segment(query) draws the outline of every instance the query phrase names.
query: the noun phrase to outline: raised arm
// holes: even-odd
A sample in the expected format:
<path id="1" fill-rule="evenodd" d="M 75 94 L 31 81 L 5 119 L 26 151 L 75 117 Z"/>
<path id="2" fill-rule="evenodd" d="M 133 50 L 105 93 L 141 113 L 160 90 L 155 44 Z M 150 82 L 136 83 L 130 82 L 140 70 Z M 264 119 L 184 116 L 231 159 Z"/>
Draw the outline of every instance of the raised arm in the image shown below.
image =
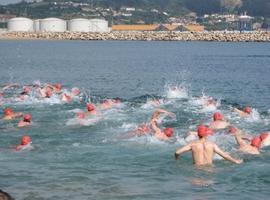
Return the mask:
<path id="1" fill-rule="evenodd" d="M 166 114 L 172 118 L 176 118 L 175 114 L 171 112 L 167 111 L 163 109 L 156 109 L 153 115 L 154 116 L 159 116 L 161 114 Z"/>
<path id="2" fill-rule="evenodd" d="M 176 150 L 175 155 L 175 159 L 178 159 L 180 155 L 191 150 L 191 148 L 190 144 L 189 144 L 185 145 L 185 146 L 180 148 Z"/>
<path id="3" fill-rule="evenodd" d="M 243 160 L 237 159 L 235 159 L 232 157 L 227 153 L 222 150 L 215 144 L 214 149 L 215 153 L 216 153 L 225 159 L 232 162 L 236 164 L 240 164 L 244 161 Z"/>

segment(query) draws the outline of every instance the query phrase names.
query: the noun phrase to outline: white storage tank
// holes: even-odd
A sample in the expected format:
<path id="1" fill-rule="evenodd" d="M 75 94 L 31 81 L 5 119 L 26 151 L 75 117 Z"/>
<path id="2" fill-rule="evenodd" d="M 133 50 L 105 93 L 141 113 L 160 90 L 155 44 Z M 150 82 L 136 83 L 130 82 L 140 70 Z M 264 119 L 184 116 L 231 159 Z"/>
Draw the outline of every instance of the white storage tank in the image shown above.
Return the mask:
<path id="1" fill-rule="evenodd" d="M 88 19 L 78 18 L 77 19 L 73 19 L 69 21 L 68 26 L 68 30 L 72 32 L 90 32 L 91 28 L 91 24 L 89 20 Z"/>
<path id="2" fill-rule="evenodd" d="M 90 32 L 107 32 L 109 31 L 108 22 L 108 21 L 101 19 L 91 19 L 90 21 L 91 25 L 91 29 Z"/>
<path id="3" fill-rule="evenodd" d="M 10 19 L 8 21 L 8 31 L 22 31 L 29 32 L 33 31 L 33 20 L 27 18 L 21 17 L 18 17 Z"/>
<path id="4" fill-rule="evenodd" d="M 66 21 L 58 18 L 46 18 L 41 20 L 40 21 L 40 31 L 45 32 L 63 32 L 67 30 L 67 28 Z"/>
<path id="5" fill-rule="evenodd" d="M 36 19 L 38 20 L 34 20 L 34 30 L 35 32 L 39 32 L 40 30 L 40 19 Z"/>

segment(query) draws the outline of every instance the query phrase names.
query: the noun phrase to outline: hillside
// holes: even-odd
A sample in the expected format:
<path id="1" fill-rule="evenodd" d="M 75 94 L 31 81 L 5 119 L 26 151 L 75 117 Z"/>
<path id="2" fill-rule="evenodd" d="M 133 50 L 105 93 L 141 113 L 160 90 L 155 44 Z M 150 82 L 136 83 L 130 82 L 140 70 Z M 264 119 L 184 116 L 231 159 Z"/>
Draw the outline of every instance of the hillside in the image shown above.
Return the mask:
<path id="1" fill-rule="evenodd" d="M 240 14 L 246 11 L 249 15 L 261 17 L 270 18 L 270 0 L 71 0 L 36 0 L 31 3 L 29 2 L 23 2 L 4 6 L 0 6 L 0 14 L 10 14 L 18 16 L 24 16 L 34 18 L 57 17 L 68 19 L 76 17 L 95 18 L 104 18 L 115 24 L 133 24 L 168 23 L 172 22 L 184 23 L 193 22 L 205 14 L 211 14 L 215 13 L 220 14 L 228 13 L 235 14 Z"/>

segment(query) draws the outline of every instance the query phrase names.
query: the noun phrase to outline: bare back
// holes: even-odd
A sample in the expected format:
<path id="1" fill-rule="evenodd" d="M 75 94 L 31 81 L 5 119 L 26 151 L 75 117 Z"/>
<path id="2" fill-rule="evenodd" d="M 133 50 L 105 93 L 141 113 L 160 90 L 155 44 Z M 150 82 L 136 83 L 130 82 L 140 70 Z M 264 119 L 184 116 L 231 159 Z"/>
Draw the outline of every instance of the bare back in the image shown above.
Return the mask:
<path id="1" fill-rule="evenodd" d="M 191 143 L 191 148 L 193 157 L 193 161 L 195 165 L 211 165 L 213 160 L 214 154 L 214 143 L 213 143 L 209 141 L 198 140 L 198 141 Z"/>

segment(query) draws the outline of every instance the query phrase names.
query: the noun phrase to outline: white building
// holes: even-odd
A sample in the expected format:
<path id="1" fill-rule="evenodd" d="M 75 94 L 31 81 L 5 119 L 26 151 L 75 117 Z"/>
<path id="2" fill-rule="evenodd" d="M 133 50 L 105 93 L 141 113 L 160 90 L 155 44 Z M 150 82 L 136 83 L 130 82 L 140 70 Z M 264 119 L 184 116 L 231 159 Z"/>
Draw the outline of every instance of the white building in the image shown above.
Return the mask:
<path id="1" fill-rule="evenodd" d="M 33 25 L 33 20 L 27 18 L 21 17 L 17 17 L 15 18 L 9 19 L 8 22 L 8 31 L 21 31 L 30 32 L 34 30 Z"/>
<path id="2" fill-rule="evenodd" d="M 109 31 L 108 22 L 108 21 L 101 19 L 90 19 L 89 22 L 90 20 L 91 27 L 90 32 L 107 32 Z"/>
<path id="3" fill-rule="evenodd" d="M 91 25 L 90 20 L 81 18 L 76 18 L 78 19 L 73 19 L 68 22 L 68 30 L 72 32 L 90 32 L 91 30 Z"/>
<path id="4" fill-rule="evenodd" d="M 40 31 L 43 32 L 63 32 L 67 30 L 67 26 L 66 21 L 58 18 L 44 18 L 46 19 L 41 19 L 40 22 Z"/>

